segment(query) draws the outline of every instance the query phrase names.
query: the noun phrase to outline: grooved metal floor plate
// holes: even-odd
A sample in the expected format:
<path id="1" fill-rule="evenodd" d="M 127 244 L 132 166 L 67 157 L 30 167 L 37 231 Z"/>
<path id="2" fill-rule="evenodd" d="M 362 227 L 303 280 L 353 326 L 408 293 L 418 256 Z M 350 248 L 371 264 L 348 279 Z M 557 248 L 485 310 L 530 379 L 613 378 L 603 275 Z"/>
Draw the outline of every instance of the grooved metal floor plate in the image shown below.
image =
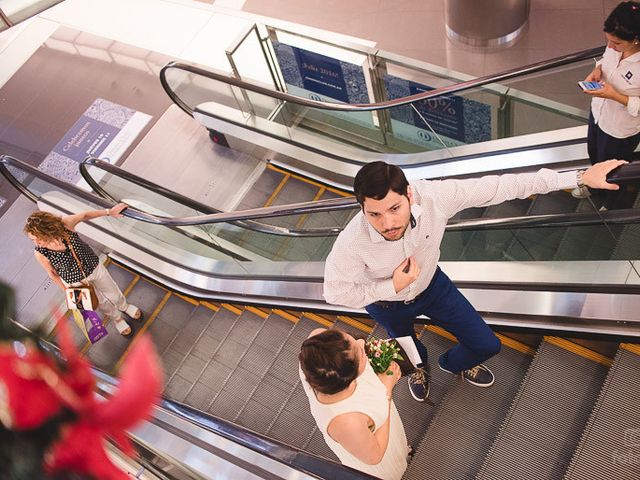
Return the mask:
<path id="1" fill-rule="evenodd" d="M 496 377 L 496 383 L 491 388 L 479 388 L 462 381 L 453 384 L 442 401 L 405 475 L 406 479 L 420 479 L 441 480 L 473 478 L 479 469 L 497 433 L 533 357 L 504 346 L 500 354 L 485 362 L 491 369 Z"/>
<path id="2" fill-rule="evenodd" d="M 542 342 L 497 437 L 490 450 L 476 478 L 480 480 L 530 479 L 543 480 L 556 480 L 563 475 L 593 406 L 607 371 L 606 367 L 550 343 Z"/>
<path id="3" fill-rule="evenodd" d="M 640 475 L 640 356 L 621 348 L 618 352 L 591 416 L 565 476 L 565 480 L 637 480 Z"/>

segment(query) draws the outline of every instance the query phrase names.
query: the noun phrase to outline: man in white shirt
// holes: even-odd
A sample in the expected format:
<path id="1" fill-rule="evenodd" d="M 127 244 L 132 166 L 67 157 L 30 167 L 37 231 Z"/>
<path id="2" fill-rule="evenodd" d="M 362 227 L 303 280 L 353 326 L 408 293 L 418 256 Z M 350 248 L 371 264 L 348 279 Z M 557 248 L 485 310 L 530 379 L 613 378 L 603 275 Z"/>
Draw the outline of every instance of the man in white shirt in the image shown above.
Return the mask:
<path id="1" fill-rule="evenodd" d="M 488 206 L 517 198 L 584 186 L 614 190 L 619 186 L 606 183 L 606 174 L 626 161 L 610 160 L 593 166 L 584 172 L 573 171 L 560 173 L 545 169 L 532 173 L 488 176 L 476 179 L 421 180 L 409 185 L 400 167 L 380 162 L 367 163 L 354 178 L 354 193 L 362 208 L 339 235 L 326 261 L 324 283 L 324 296 L 327 302 L 357 308 L 364 307 L 374 320 L 384 326 L 391 337 L 412 336 L 426 369 L 427 363 L 427 350 L 414 333 L 414 319 L 423 314 L 456 337 L 459 343 L 439 357 L 439 368 L 451 373 L 460 374 L 471 384 L 482 387 L 492 386 L 494 375 L 482 362 L 500 351 L 500 341 L 472 306 L 437 265 L 440 253 L 440 245 L 448 219 L 463 209 Z M 429 379 L 427 370 L 418 369 L 408 378 L 411 394 L 417 401 L 424 401 L 429 395 Z"/>

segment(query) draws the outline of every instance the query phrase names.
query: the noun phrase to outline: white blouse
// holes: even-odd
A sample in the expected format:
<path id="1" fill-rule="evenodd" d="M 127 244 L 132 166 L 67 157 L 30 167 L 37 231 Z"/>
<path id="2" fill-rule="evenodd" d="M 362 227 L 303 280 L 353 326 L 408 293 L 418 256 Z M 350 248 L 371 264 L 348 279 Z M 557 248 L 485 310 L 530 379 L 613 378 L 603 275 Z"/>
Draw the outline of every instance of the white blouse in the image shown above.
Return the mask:
<path id="1" fill-rule="evenodd" d="M 640 132 L 640 52 L 621 60 L 622 53 L 607 47 L 601 60 L 597 64 L 602 68 L 602 81 L 610 84 L 619 92 L 629 97 L 627 106 L 613 100 L 595 97 L 592 100 L 591 109 L 596 124 L 607 134 L 617 138 L 627 138 Z"/>

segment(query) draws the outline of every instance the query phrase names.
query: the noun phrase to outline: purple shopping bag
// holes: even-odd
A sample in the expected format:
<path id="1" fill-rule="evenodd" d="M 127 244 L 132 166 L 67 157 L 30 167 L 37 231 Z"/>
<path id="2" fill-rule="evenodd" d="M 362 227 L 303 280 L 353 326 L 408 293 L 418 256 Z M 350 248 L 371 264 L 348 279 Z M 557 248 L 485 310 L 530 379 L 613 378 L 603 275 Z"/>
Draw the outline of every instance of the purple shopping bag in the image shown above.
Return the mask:
<path id="1" fill-rule="evenodd" d="M 94 344 L 99 340 L 104 337 L 108 334 L 107 330 L 103 324 L 101 319 L 96 311 L 90 310 L 81 310 L 82 315 L 87 335 L 91 343 Z"/>

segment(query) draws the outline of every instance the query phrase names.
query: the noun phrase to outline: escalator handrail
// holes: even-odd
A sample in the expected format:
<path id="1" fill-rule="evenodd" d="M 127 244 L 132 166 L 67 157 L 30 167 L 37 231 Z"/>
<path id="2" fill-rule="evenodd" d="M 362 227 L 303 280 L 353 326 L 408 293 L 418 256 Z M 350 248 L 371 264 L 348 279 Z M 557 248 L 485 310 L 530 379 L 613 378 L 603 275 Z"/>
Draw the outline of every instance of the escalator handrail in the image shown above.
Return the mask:
<path id="1" fill-rule="evenodd" d="M 142 178 L 108 162 L 92 157 L 87 157 L 79 166 L 80 172 L 84 179 L 96 193 L 117 203 L 121 201 L 108 193 L 92 176 L 86 166 L 94 166 L 111 174 L 159 195 L 169 199 L 179 204 L 207 215 L 223 213 L 222 211 L 204 204 Z M 315 228 L 301 229 L 289 228 L 258 222 L 254 220 L 239 220 L 228 222 L 243 228 L 267 234 L 292 237 L 321 237 L 337 235 L 341 229 L 337 227 Z"/>
<path id="2" fill-rule="evenodd" d="M 202 428 L 210 431 L 224 438 L 292 468 L 320 478 L 337 478 L 351 480 L 374 480 L 374 477 L 332 461 L 312 454 L 270 438 L 206 412 L 201 411 L 178 402 L 162 397 L 158 407 Z M 100 382 L 110 387 L 117 387 L 118 380 L 106 372 L 92 365 L 91 370 L 98 381 L 98 388 L 102 393 L 111 394 L 106 388 L 100 388 Z M 59 347 L 47 339 L 36 337 L 39 344 L 58 358 L 64 361 Z M 29 328 L 14 319 L 10 318 L 11 323 L 31 336 L 36 336 Z M 147 421 L 154 422 L 154 418 L 150 417 Z M 179 430 L 173 433 L 180 435 Z"/>
<path id="3" fill-rule="evenodd" d="M 359 208 L 354 196 L 344 198 L 305 202 L 269 207 L 264 207 L 232 212 L 227 212 L 198 216 L 172 218 L 153 215 L 130 207 L 123 211 L 123 215 L 145 222 L 167 226 L 180 226 L 210 224 L 303 214 Z M 555 214 L 509 217 L 495 219 L 487 218 L 453 221 L 447 226 L 447 231 L 476 230 L 497 230 L 513 228 L 537 228 L 583 226 L 602 224 L 604 219 L 609 223 L 640 223 L 640 209 L 626 209 L 598 212 Z M 7 170 L 6 165 L 12 165 L 49 182 L 62 189 L 105 208 L 113 207 L 112 201 L 97 196 L 68 183 L 51 176 L 21 161 L 7 155 L 0 155 L 0 172 L 20 191 L 34 201 L 39 199 L 23 185 Z M 335 228 L 335 236 L 340 232 Z"/>
<path id="4" fill-rule="evenodd" d="M 233 77 L 226 73 L 219 73 L 192 65 L 176 61 L 171 61 L 160 70 L 160 81 L 167 95 L 182 109 L 193 117 L 193 109 L 180 99 L 171 88 L 166 77 L 166 73 L 169 69 L 173 68 L 193 73 L 221 82 L 291 103 L 323 110 L 335 110 L 345 112 L 374 111 L 397 107 L 440 96 L 447 95 L 514 78 L 562 66 L 600 56 L 604 53 L 606 46 L 600 46 L 547 60 L 466 81 L 397 99 L 374 103 L 362 104 L 353 104 L 335 103 L 312 100 L 272 89 L 244 80 Z"/>

